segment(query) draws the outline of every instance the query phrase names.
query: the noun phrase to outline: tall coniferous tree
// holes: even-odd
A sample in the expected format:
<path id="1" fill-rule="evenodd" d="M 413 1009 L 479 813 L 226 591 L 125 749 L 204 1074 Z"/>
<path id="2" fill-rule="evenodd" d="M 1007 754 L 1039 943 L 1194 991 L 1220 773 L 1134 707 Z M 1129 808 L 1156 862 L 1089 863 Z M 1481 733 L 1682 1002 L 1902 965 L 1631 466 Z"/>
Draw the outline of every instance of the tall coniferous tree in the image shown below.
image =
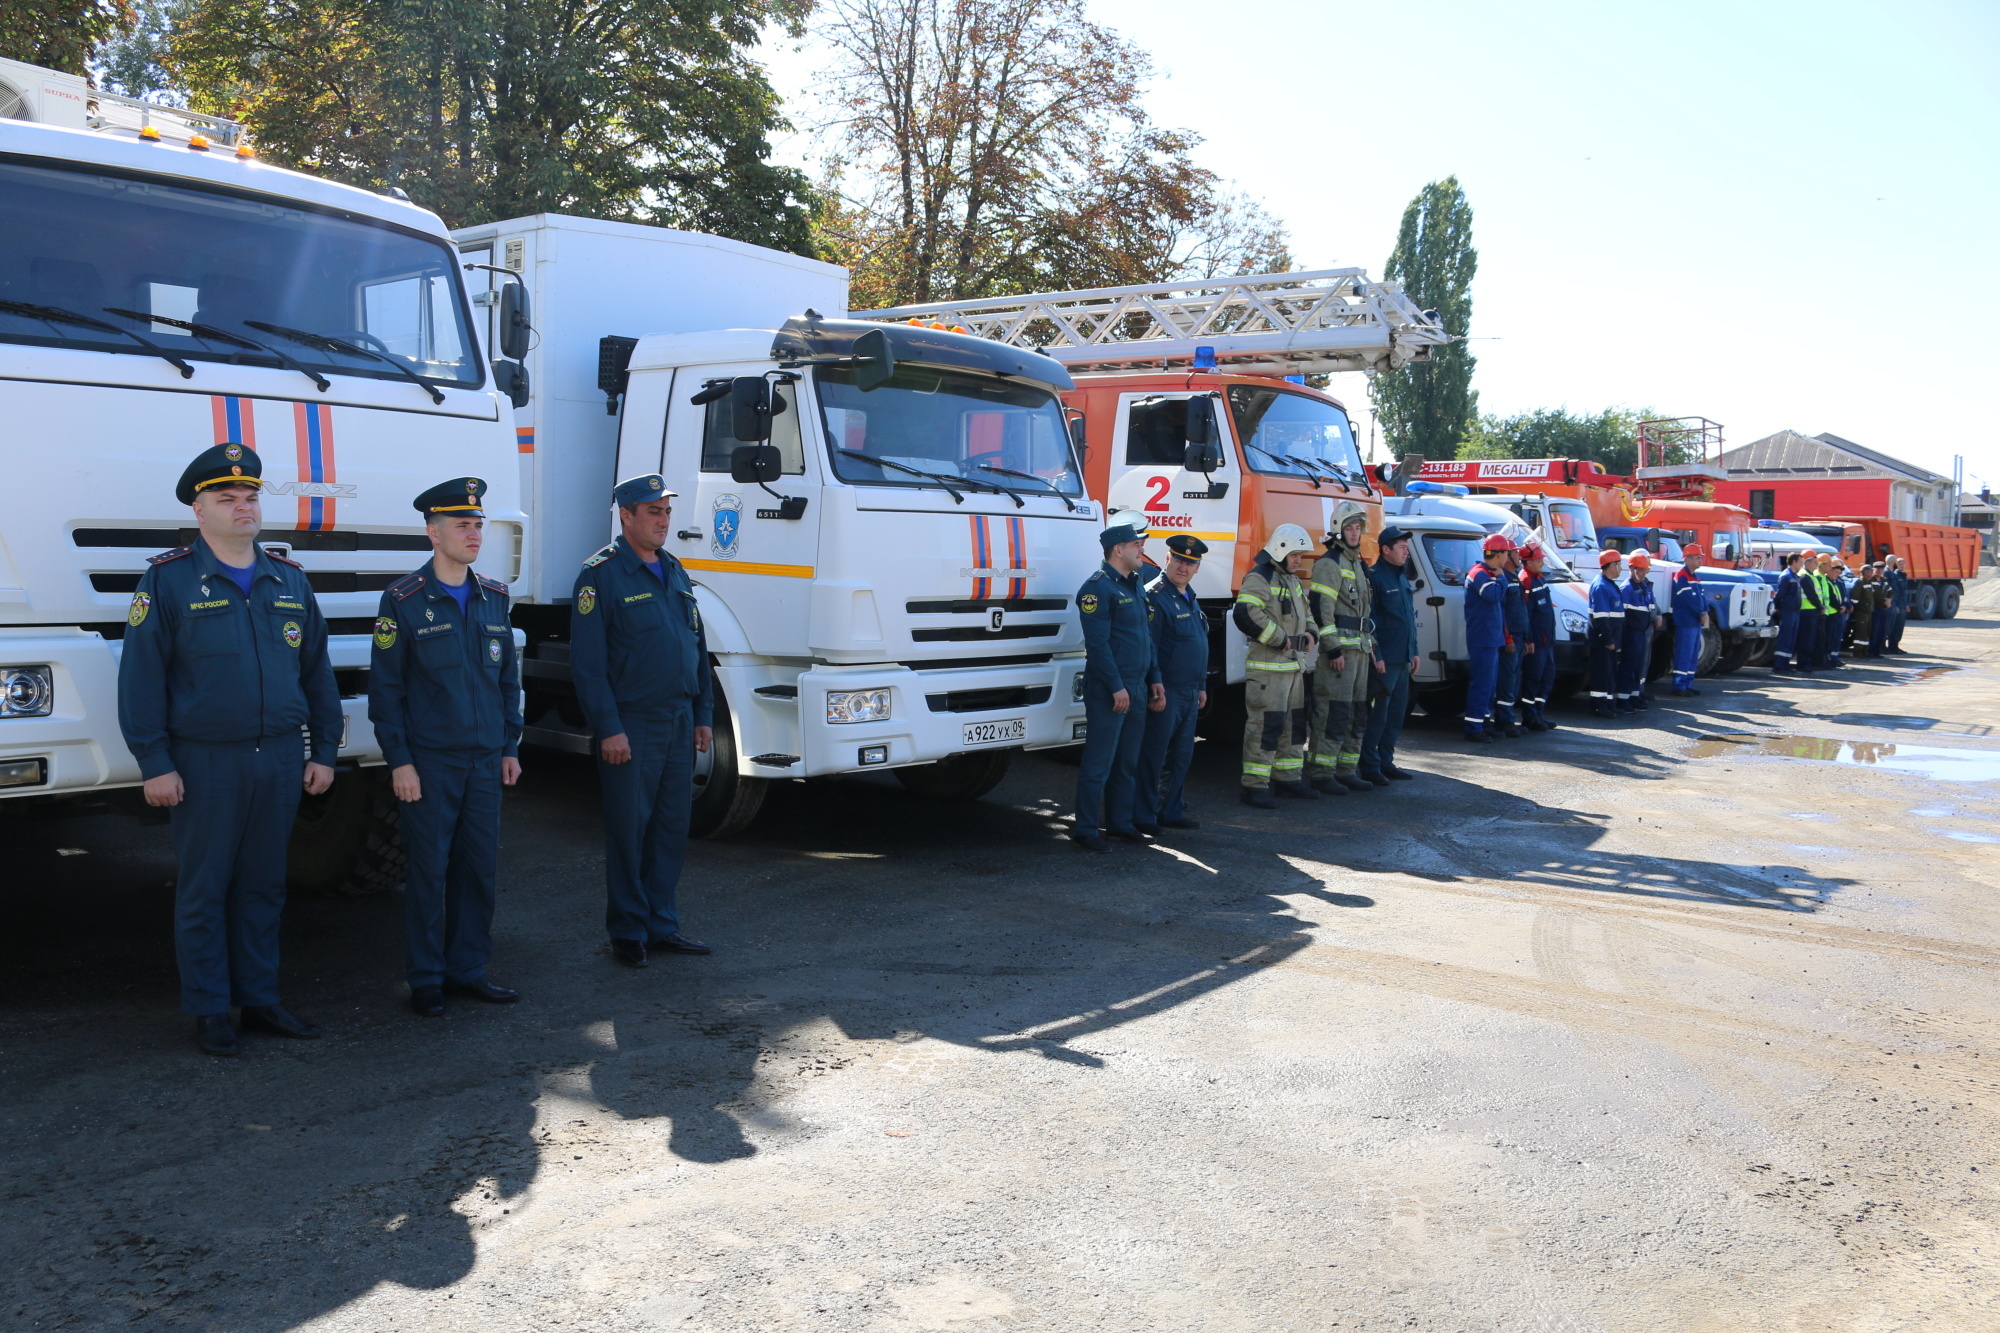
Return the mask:
<path id="1" fill-rule="evenodd" d="M 1396 243 L 1384 271 L 1420 308 L 1436 311 L 1445 330 L 1463 339 L 1469 331 L 1472 309 L 1470 286 L 1477 269 L 1477 254 L 1472 244 L 1472 211 L 1455 176 L 1426 185 L 1405 209 Z M 1476 360 L 1462 340 L 1433 352 L 1430 361 L 1379 375 L 1371 384 L 1372 406 L 1395 454 L 1416 453 L 1431 459 L 1455 458 L 1461 442 L 1477 422 L 1477 393 L 1469 387 Z"/>

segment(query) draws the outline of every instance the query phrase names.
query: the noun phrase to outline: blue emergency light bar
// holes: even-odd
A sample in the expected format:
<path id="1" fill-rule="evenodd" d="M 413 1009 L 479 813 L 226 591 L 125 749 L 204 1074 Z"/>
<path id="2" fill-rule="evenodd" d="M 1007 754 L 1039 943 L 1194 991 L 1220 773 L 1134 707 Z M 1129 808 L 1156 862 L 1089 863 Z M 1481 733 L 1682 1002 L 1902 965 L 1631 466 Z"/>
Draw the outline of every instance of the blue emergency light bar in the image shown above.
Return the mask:
<path id="1" fill-rule="evenodd" d="M 1789 521 L 1770 519 L 1765 519 L 1761 520 L 1757 520 L 1757 526 L 1767 528 L 1784 528 L 1790 526 Z"/>
<path id="2" fill-rule="evenodd" d="M 1414 481 L 1409 483 L 1406 489 L 1411 494 L 1419 495 L 1438 494 L 1463 497 L 1470 494 L 1469 488 L 1463 485 L 1423 481 Z"/>

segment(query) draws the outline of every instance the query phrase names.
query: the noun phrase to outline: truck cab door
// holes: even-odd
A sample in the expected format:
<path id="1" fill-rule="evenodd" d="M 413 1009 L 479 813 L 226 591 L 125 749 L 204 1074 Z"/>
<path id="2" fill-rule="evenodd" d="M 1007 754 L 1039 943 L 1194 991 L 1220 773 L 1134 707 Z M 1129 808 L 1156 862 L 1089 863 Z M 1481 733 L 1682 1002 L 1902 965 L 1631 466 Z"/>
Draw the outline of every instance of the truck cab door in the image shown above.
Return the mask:
<path id="1" fill-rule="evenodd" d="M 1190 533 L 1210 546 L 1192 585 L 1200 599 L 1232 599 L 1242 478 L 1226 413 L 1218 400 L 1215 413 L 1222 464 L 1210 475 L 1183 468 L 1185 402 L 1198 394 L 1191 392 L 1121 393 L 1114 428 L 1107 495 L 1109 513 L 1128 508 L 1144 515 L 1153 529 L 1145 555 L 1163 566 L 1168 555 L 1163 540 L 1176 533 Z"/>
<path id="2" fill-rule="evenodd" d="M 694 582 L 714 592 L 741 625 L 754 653 L 776 656 L 806 656 L 811 587 L 818 562 L 819 508 L 823 483 L 819 456 L 805 444 L 818 433 L 802 416 L 811 405 L 800 384 L 774 377 L 773 396 L 785 409 L 773 415 L 771 441 L 779 451 L 783 474 L 767 487 L 731 477 L 731 454 L 742 443 L 733 436 L 731 402 L 726 395 L 700 406 L 688 401 L 712 381 L 765 374 L 768 363 L 678 368 L 663 404 L 664 418 L 655 465 L 677 497 L 666 548 L 686 566 Z M 621 451 L 621 469 L 641 459 Z M 634 408 L 641 397 L 635 374 Z"/>
<path id="3" fill-rule="evenodd" d="M 1462 589 L 1455 604 L 1450 594 L 1452 590 L 1439 578 L 1436 562 L 1420 531 L 1411 542 L 1412 554 L 1423 586 L 1412 589 L 1418 664 L 1412 679 L 1415 684 L 1442 685 L 1447 679 L 1447 663 L 1454 657 L 1465 658 Z M 1451 639 L 1453 627 L 1457 629 L 1455 646 Z"/>

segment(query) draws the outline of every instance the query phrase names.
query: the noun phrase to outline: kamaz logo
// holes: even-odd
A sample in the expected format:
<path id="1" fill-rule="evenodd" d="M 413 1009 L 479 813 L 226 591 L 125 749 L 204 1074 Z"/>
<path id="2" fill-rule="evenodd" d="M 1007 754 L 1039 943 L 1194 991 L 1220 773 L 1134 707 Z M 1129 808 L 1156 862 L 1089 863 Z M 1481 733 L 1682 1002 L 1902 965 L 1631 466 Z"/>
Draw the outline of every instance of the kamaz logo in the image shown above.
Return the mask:
<path id="1" fill-rule="evenodd" d="M 357 493 L 353 484 L 298 481 L 294 482 L 272 481 L 266 483 L 262 489 L 265 495 L 294 495 L 302 497 L 351 498 Z"/>

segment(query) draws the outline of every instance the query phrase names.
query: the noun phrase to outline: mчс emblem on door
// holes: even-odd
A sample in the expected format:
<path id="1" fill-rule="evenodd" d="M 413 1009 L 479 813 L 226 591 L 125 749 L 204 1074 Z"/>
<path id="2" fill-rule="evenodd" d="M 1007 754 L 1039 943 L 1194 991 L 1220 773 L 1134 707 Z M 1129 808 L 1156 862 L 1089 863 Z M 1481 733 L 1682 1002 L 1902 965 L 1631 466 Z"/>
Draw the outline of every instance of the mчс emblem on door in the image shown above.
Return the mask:
<path id="1" fill-rule="evenodd" d="M 741 498 L 733 494 L 722 494 L 715 498 L 712 508 L 711 548 L 715 555 L 732 558 L 737 555 L 742 513 Z"/>

